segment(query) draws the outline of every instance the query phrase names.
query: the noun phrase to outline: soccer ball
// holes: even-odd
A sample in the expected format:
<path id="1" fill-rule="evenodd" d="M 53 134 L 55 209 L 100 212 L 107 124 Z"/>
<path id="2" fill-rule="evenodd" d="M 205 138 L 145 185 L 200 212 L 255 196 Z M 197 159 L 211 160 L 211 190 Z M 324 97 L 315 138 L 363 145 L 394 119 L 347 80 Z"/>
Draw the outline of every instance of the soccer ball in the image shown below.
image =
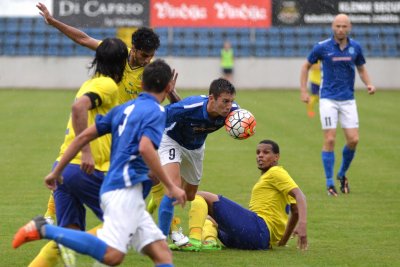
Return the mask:
<path id="1" fill-rule="evenodd" d="M 246 139 L 255 134 L 255 130 L 256 124 L 256 120 L 252 113 L 247 110 L 243 109 L 238 109 L 233 111 L 229 114 L 225 120 L 225 128 L 228 133 L 232 138 L 237 139 Z"/>

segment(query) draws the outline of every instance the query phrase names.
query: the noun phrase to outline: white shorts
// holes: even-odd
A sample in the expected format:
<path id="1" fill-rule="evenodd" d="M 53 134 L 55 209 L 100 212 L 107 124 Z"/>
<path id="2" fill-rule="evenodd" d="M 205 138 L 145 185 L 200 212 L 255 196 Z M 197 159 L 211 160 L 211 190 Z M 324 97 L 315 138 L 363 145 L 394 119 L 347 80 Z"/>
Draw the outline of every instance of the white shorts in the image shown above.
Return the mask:
<path id="1" fill-rule="evenodd" d="M 114 248 L 126 254 L 131 247 L 140 253 L 144 247 L 149 244 L 159 240 L 165 240 L 166 238 L 155 223 L 150 215 L 146 210 L 146 206 L 143 198 L 142 187 L 141 183 L 134 186 L 122 189 L 115 190 L 107 192 L 101 195 L 101 206 L 104 212 L 104 223 L 102 228 L 97 231 L 97 236 L 109 246 Z"/>
<path id="2" fill-rule="evenodd" d="M 320 117 L 322 129 L 335 129 L 337 126 L 338 120 L 342 128 L 359 128 L 359 122 L 356 101 L 354 100 L 339 101 L 328 99 L 320 99 L 319 103 Z"/>
<path id="3" fill-rule="evenodd" d="M 189 184 L 194 185 L 199 185 L 202 176 L 203 164 L 205 145 L 198 149 L 193 150 L 189 150 L 181 146 L 174 140 L 168 136 L 169 135 L 164 134 L 158 151 L 162 166 L 171 163 L 180 163 L 180 171 L 181 175 L 185 181 Z"/>

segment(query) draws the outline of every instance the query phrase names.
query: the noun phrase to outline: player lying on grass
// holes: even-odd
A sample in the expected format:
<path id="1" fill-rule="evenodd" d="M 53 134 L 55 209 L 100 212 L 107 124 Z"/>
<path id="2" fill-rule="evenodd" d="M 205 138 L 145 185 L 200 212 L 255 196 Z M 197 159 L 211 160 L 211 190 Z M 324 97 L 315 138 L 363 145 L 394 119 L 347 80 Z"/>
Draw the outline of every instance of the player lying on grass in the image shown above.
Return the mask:
<path id="1" fill-rule="evenodd" d="M 305 251 L 308 246 L 306 229 L 307 221 L 307 214 L 306 199 L 303 193 L 285 169 L 278 165 L 280 153 L 278 144 L 270 140 L 263 140 L 257 146 L 256 155 L 257 167 L 261 172 L 261 176 L 253 188 L 249 205 L 249 209 L 244 208 L 238 204 L 222 196 L 207 192 L 198 192 L 196 198 L 192 203 L 189 215 L 190 241 L 187 245 L 181 247 L 170 245 L 171 250 L 196 251 L 204 250 L 201 240 L 215 243 L 218 238 L 225 247 L 248 250 L 266 250 L 275 245 L 284 246 L 293 233 L 298 235 L 298 247 Z M 214 220 L 215 225 L 206 219 L 208 215 Z M 287 208 L 290 204 L 290 217 L 288 217 Z"/>
<path id="2" fill-rule="evenodd" d="M 166 117 L 164 108 L 160 105 L 172 88 L 172 72 L 169 66 L 162 60 L 157 60 L 147 66 L 143 75 L 143 86 L 144 92 L 136 99 L 114 108 L 104 116 L 97 116 L 95 124 L 78 135 L 70 145 L 53 171 L 45 178 L 45 182 L 49 189 L 54 190 L 61 184 L 63 170 L 81 149 L 87 144 L 100 136 L 111 133 L 112 137 L 111 158 L 110 168 L 101 186 L 100 193 L 102 208 L 104 212 L 104 227 L 97 232 L 99 238 L 84 232 L 68 229 L 47 224 L 44 217 L 39 216 L 18 230 L 12 244 L 15 249 L 26 242 L 44 238 L 53 240 L 80 253 L 89 255 L 99 261 L 109 265 L 116 265 L 121 264 L 128 249 L 132 247 L 150 257 L 156 266 L 172 266 L 172 256 L 169 250 L 164 236 L 145 209 L 145 198 L 152 184 L 148 176 L 149 169 L 157 176 L 177 203 L 185 204 L 186 198 L 185 192 L 174 184 L 161 166 L 157 152 L 165 126 Z"/>

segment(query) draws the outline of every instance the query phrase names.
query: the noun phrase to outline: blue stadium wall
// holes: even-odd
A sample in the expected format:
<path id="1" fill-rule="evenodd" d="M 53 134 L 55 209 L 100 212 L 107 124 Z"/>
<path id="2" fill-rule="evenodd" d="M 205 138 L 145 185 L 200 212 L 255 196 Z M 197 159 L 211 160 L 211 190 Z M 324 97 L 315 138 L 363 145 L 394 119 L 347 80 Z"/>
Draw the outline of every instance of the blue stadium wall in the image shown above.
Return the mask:
<path id="1" fill-rule="evenodd" d="M 161 39 L 161 46 L 157 53 L 157 57 L 165 58 L 180 74 L 177 86 L 187 88 L 206 88 L 211 80 L 220 75 L 219 62 L 219 53 L 225 39 L 232 43 L 235 53 L 235 84 L 241 88 L 297 88 L 298 84 L 300 67 L 312 46 L 319 40 L 329 38 L 331 30 L 329 26 L 287 26 L 285 27 L 272 27 L 268 29 L 228 28 L 155 28 Z M 53 28 L 45 24 L 42 18 L 0 18 L 0 88 L 67 88 L 76 89 L 89 75 L 86 67 L 94 53 L 90 50 L 76 44 Z M 400 88 L 400 81 L 397 73 L 400 68 L 400 27 L 392 26 L 374 26 L 356 25 L 350 35 L 361 42 L 368 61 L 367 65 L 375 84 L 382 88 Z M 116 35 L 117 30 L 113 28 L 81 28 L 96 39 L 102 39 Z M 30 70 L 22 80 L 18 73 L 24 67 Z M 362 87 L 358 78 L 356 85 Z"/>
<path id="2" fill-rule="evenodd" d="M 304 57 L 316 42 L 330 37 L 330 26 L 305 26 L 299 27 L 287 26 L 285 27 L 272 27 L 267 29 L 253 28 L 158 28 L 154 30 L 159 34 L 161 41 L 161 46 L 156 55 L 162 57 L 170 56 L 177 57 L 219 57 L 222 45 L 225 40 L 229 40 L 233 47 L 236 57 Z M 45 24 L 42 18 L 8 18 L 2 17 L 0 21 L 0 55 L 9 56 L 93 56 L 91 51 L 74 43 L 55 29 Z M 350 35 L 362 44 L 366 57 L 400 57 L 400 26 L 371 26 L 357 25 Z M 113 28 L 82 28 L 86 33 L 97 39 L 116 36 L 117 29 Z"/>

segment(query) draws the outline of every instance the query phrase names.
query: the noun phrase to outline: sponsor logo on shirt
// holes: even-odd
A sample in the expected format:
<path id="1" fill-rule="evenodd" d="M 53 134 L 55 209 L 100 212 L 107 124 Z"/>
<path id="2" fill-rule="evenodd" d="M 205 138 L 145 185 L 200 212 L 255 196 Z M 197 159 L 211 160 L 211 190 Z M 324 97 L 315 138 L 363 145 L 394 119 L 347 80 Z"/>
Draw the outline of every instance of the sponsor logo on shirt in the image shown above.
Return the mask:
<path id="1" fill-rule="evenodd" d="M 350 61 L 353 59 L 350 57 L 332 57 L 332 61 Z"/>
<path id="2" fill-rule="evenodd" d="M 212 132 L 217 130 L 219 128 L 215 127 L 193 127 L 193 129 L 192 127 L 193 131 L 197 133 L 202 132 Z"/>

